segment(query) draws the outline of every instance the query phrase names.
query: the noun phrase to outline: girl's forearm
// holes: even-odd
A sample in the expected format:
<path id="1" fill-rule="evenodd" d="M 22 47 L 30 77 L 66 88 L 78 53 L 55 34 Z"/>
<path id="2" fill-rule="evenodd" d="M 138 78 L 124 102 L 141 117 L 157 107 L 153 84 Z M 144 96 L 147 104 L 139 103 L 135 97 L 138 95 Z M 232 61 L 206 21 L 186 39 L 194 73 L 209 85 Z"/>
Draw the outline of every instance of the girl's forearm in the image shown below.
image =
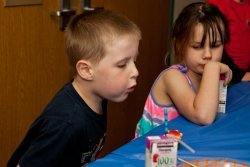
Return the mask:
<path id="1" fill-rule="evenodd" d="M 219 85 L 220 67 L 219 63 L 215 62 L 210 62 L 212 63 L 209 63 L 205 66 L 201 82 L 200 87 L 197 93 L 196 97 L 194 101 L 194 106 L 198 116 L 197 117 L 199 120 L 201 125 L 202 124 L 206 124 L 204 125 L 210 124 L 214 121 L 217 112 L 219 100 Z"/>

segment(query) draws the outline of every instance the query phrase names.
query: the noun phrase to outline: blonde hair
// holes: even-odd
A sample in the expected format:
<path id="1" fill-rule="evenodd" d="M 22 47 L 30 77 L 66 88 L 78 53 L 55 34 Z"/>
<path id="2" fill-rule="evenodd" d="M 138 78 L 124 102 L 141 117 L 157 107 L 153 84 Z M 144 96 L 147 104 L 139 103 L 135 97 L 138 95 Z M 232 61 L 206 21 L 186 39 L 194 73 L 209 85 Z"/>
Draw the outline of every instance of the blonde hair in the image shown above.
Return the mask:
<path id="1" fill-rule="evenodd" d="M 137 25 L 131 21 L 126 17 L 114 12 L 106 10 L 99 10 L 95 11 L 85 12 L 73 18 L 71 22 L 65 31 L 65 44 L 66 50 L 72 70 L 73 74 L 77 73 L 75 67 L 77 62 L 82 59 L 91 61 L 97 63 L 104 57 L 105 53 L 105 47 L 113 41 L 120 38 L 125 36 L 129 36 L 141 39 L 141 32 Z"/>

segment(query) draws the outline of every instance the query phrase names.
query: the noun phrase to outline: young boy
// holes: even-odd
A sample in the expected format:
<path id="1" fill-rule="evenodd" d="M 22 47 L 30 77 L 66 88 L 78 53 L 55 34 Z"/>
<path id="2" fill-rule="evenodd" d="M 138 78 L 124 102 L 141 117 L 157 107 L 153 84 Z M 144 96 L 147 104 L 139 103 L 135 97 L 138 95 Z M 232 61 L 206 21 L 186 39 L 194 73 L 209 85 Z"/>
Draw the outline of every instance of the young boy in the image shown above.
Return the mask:
<path id="1" fill-rule="evenodd" d="M 141 37 L 141 33 L 139 29 L 135 24 L 125 17 L 110 11 L 93 11 L 78 15 L 72 21 L 65 31 L 65 41 L 66 49 L 74 75 L 72 82 L 65 85 L 55 96 L 45 109 L 43 113 L 35 120 L 24 139 L 11 158 L 8 163 L 7 167 L 14 167 L 18 166 L 23 167 L 80 167 L 94 160 L 103 147 L 106 130 L 106 100 L 117 102 L 125 101 L 129 93 L 133 92 L 136 85 L 136 80 L 139 74 L 135 65 L 135 62 L 138 55 L 138 48 Z"/>

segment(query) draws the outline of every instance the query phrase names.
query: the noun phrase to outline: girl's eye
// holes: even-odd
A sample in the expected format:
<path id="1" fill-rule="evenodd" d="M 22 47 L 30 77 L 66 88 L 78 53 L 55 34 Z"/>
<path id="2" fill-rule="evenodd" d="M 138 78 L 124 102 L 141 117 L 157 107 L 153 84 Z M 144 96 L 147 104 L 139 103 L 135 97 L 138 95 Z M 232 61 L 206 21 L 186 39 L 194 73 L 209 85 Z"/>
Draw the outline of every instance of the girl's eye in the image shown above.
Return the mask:
<path id="1" fill-rule="evenodd" d="M 220 44 L 214 44 L 216 45 L 212 45 L 211 48 L 218 48 L 222 45 Z"/>
<path id="2" fill-rule="evenodd" d="M 192 48 L 197 49 L 203 48 L 199 45 L 193 45 Z"/>

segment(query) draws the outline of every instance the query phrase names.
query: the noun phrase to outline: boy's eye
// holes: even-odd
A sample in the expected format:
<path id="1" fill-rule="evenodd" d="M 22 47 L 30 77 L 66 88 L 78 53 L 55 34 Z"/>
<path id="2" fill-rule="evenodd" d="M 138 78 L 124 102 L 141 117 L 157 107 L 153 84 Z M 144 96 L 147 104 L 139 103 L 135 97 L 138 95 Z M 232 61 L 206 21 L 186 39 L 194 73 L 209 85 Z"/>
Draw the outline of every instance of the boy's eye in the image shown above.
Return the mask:
<path id="1" fill-rule="evenodd" d="M 125 68 L 127 65 L 127 63 L 123 63 L 125 64 L 118 64 L 117 67 L 120 68 Z"/>

